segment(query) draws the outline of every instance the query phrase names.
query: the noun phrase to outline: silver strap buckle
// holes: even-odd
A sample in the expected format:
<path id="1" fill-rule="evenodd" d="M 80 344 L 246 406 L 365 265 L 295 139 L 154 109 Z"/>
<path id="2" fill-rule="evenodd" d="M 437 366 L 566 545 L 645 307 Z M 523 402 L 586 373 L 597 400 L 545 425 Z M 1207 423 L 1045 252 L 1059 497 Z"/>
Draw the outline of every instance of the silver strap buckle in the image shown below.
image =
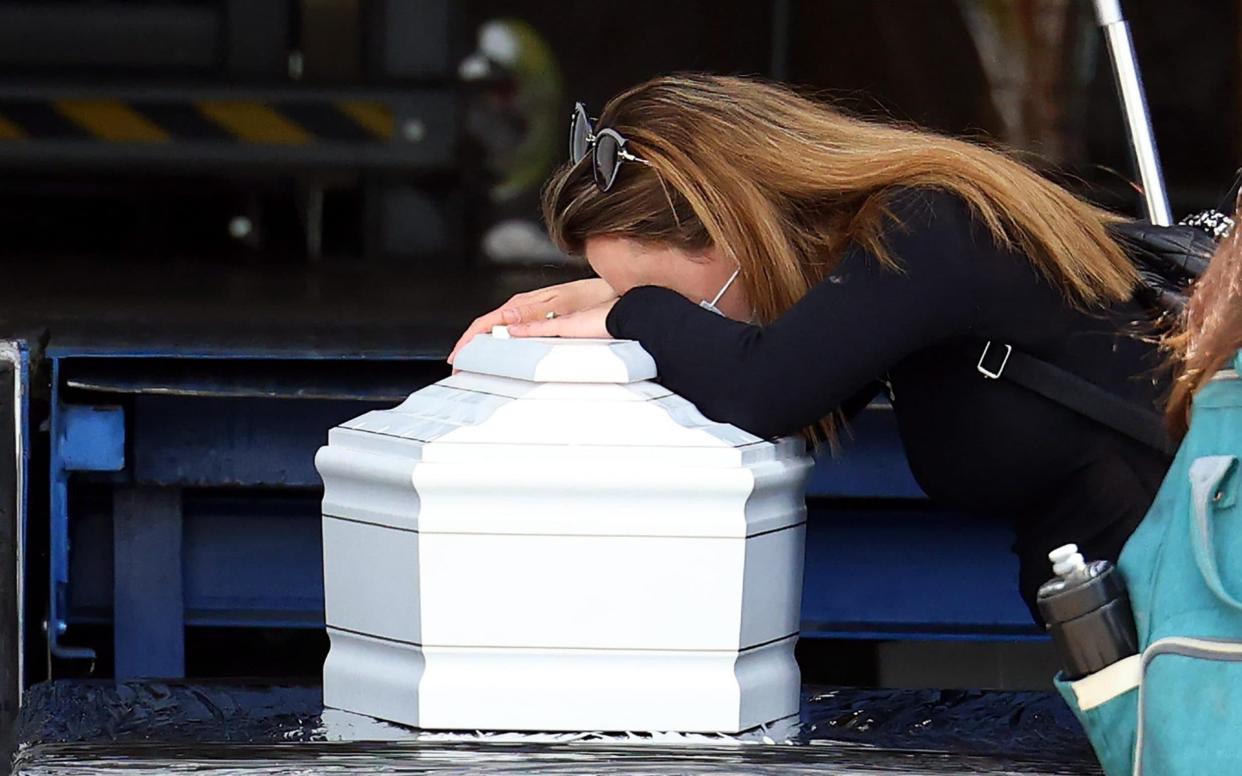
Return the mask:
<path id="1" fill-rule="evenodd" d="M 1013 349 L 1011 345 L 1003 345 L 1006 350 L 1005 354 L 999 367 L 993 372 L 988 369 L 983 365 L 988 355 L 992 342 L 988 341 L 985 345 L 977 366 L 977 370 L 986 378 L 991 379 L 999 379 L 1002 375 Z"/>

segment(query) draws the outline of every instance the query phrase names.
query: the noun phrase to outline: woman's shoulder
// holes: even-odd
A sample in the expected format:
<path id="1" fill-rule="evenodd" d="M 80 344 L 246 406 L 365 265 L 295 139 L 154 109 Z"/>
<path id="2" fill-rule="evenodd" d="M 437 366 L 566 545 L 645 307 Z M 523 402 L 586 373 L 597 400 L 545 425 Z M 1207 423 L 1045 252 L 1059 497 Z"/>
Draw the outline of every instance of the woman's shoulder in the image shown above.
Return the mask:
<path id="1" fill-rule="evenodd" d="M 908 227 L 930 227 L 948 225 L 970 225 L 974 220 L 970 204 L 957 193 L 944 188 L 923 186 L 902 186 L 890 190 L 886 196 L 886 208 L 895 220 Z"/>
<path id="2" fill-rule="evenodd" d="M 997 248 L 985 225 L 976 218 L 970 205 L 958 194 L 950 190 L 931 187 L 900 187 L 889 192 L 884 203 L 886 213 L 884 229 L 885 239 L 898 255 L 922 252 L 918 248 L 939 248 L 948 250 L 939 252 L 960 253 L 994 252 Z"/>
<path id="3" fill-rule="evenodd" d="M 1040 283 L 1038 274 L 1029 260 L 1016 248 L 996 239 L 984 221 L 976 216 L 969 203 L 954 191 L 932 187 L 904 187 L 892 191 L 885 204 L 887 222 L 882 237 L 885 247 L 905 278 L 930 287 L 954 287 L 967 296 L 978 296 L 990 290 L 998 294 L 1024 289 Z"/>

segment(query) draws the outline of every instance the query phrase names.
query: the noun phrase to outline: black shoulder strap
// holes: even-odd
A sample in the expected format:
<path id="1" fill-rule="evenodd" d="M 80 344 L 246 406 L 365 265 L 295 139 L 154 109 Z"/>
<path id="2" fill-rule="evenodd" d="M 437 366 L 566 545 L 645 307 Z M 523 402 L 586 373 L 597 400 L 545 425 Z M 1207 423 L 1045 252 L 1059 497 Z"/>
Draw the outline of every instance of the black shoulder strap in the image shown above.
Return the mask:
<path id="1" fill-rule="evenodd" d="M 1160 415 L 1153 411 L 1146 410 L 1064 369 L 998 342 L 987 342 L 976 369 L 987 379 L 1005 379 L 1168 455 L 1174 454 L 1176 449 L 1166 432 Z"/>

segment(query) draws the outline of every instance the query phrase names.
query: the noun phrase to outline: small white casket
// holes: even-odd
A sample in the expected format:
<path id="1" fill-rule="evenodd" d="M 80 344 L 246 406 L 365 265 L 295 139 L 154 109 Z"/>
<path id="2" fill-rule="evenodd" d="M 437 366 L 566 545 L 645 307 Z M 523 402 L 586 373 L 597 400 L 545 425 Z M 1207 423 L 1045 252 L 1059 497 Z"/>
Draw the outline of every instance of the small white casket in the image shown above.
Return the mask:
<path id="1" fill-rule="evenodd" d="M 417 392 L 395 409 L 370 412 L 331 431 L 315 462 L 324 481 L 323 530 L 326 618 L 331 647 L 324 669 L 324 705 L 427 729 L 662 731 L 733 733 L 798 714 L 800 675 L 793 655 L 799 624 L 805 521 L 804 485 L 810 462 L 799 439 L 764 441 L 735 427 L 710 421 L 685 400 L 656 383 L 654 361 L 635 341 L 505 339 L 482 334 L 459 353 L 457 374 Z"/>

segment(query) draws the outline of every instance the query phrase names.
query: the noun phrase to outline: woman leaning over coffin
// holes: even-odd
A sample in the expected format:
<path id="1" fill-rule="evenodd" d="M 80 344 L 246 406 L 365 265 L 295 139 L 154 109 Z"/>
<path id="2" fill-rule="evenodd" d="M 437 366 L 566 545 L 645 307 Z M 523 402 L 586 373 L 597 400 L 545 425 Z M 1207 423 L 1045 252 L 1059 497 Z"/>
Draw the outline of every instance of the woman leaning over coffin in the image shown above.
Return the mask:
<path id="1" fill-rule="evenodd" d="M 1132 298 L 1140 277 L 1109 228 L 1124 219 L 1083 201 L 1002 152 L 913 128 L 863 121 L 776 84 L 743 78 L 693 74 L 656 78 L 613 97 L 594 121 L 579 107 L 571 124 L 571 158 L 546 184 L 542 208 L 551 237 L 565 252 L 584 256 L 598 277 L 523 293 L 475 321 L 456 346 L 496 324 L 508 324 L 513 336 L 615 337 L 637 340 L 654 358 L 663 383 L 697 405 L 707 417 L 765 436 L 805 431 L 819 439 L 833 438 L 843 419 L 887 387 L 910 465 L 925 493 L 940 503 L 1013 524 L 1021 567 L 1019 585 L 1029 605 L 1048 572 L 1047 551 L 1073 540 L 1092 558 L 1115 558 L 1153 498 L 1168 465 L 1169 456 L 1012 383 L 984 376 L 1002 365 L 1006 345 L 1054 365 L 1152 412 L 1162 398 L 1158 346 L 1131 333 L 1146 313 Z"/>

